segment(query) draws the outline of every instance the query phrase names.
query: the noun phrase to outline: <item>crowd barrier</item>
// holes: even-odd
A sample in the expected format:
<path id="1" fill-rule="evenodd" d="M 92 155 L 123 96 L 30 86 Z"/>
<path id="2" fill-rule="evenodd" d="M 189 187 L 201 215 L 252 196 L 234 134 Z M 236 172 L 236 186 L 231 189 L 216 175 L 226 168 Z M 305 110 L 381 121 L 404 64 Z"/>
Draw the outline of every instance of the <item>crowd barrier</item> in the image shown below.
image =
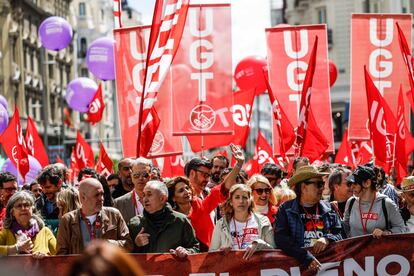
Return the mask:
<path id="1" fill-rule="evenodd" d="M 270 276 L 311 275 L 315 273 L 310 273 L 294 259 L 286 256 L 279 250 L 269 250 L 258 252 L 250 259 L 246 261 L 242 259 L 244 252 L 240 251 L 233 251 L 224 256 L 222 252 L 203 253 L 190 256 L 184 260 L 180 260 L 169 254 L 131 254 L 139 263 L 147 275 L 177 275 L 210 276 L 253 275 Z M 318 259 L 323 263 L 322 268 L 318 275 L 382 275 L 414 275 L 414 234 L 397 234 L 387 236 L 380 239 L 375 239 L 371 236 L 348 239 L 331 245 L 325 252 L 317 255 Z M 77 256 L 71 256 L 53 256 L 40 260 L 36 260 L 29 256 L 13 256 L 2 258 L 0 265 L 1 275 L 42 275 L 61 276 L 65 275 L 71 263 Z"/>

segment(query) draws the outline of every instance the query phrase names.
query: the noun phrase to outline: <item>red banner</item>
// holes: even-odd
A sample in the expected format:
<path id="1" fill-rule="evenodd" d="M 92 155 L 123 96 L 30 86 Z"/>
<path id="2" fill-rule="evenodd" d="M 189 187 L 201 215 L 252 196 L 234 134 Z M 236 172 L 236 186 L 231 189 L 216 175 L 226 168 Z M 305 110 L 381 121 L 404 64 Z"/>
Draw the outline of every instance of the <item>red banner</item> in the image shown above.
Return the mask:
<path id="1" fill-rule="evenodd" d="M 105 107 L 106 106 L 103 100 L 102 89 L 102 83 L 99 83 L 97 91 L 90 105 L 89 104 L 88 115 L 88 121 L 92 124 L 90 125 L 94 125 L 100 121 L 101 121 Z"/>
<path id="2" fill-rule="evenodd" d="M 329 146 L 326 152 L 334 152 L 334 143 L 332 129 L 332 120 L 330 98 L 328 56 L 326 25 L 308 25 L 306 26 L 299 26 L 277 27 L 266 29 L 269 76 L 272 91 L 276 95 L 290 122 L 295 126 L 297 125 L 299 112 L 300 96 L 314 41 L 316 36 L 318 36 L 318 49 L 316 59 L 316 66 L 312 89 L 311 106 L 315 111 L 318 110 L 318 124 L 321 132 L 325 134 L 329 142 Z M 279 142 L 279 136 L 275 122 L 273 119 L 273 141 Z M 275 147 L 273 154 L 279 156 L 280 152 L 279 147 Z M 294 152 L 292 147 L 287 153 L 292 156 Z"/>
<path id="3" fill-rule="evenodd" d="M 113 162 L 112 160 L 107 153 L 102 143 L 100 143 L 100 150 L 98 158 L 96 165 L 96 171 L 99 173 L 104 175 L 106 179 L 110 174 L 114 173 L 113 166 Z"/>
<path id="4" fill-rule="evenodd" d="M 210 5 L 191 5 L 188 12 L 188 17 L 179 49 L 172 66 L 172 73 L 174 86 L 172 91 L 173 115 L 173 135 L 229 134 L 233 134 L 233 121 L 223 122 L 221 112 L 233 105 L 232 81 L 231 34 L 230 4 L 212 4 Z"/>
<path id="5" fill-rule="evenodd" d="M 130 255 L 141 265 L 146 275 L 193 275 L 227 275 L 231 276 L 236 275 L 242 276 L 247 275 L 315 275 L 315 272 L 309 272 L 294 259 L 286 256 L 279 250 L 268 250 L 257 252 L 248 260 L 243 259 L 244 251 L 232 251 L 226 255 L 221 252 L 194 254 L 185 259 L 178 259 L 170 254 L 134 254 Z M 414 275 L 414 234 L 386 235 L 380 239 L 375 239 L 371 236 L 358 237 L 330 244 L 327 250 L 320 254 L 316 254 L 317 259 L 323 264 L 318 275 Z M 70 265 L 78 256 L 66 256 L 47 257 L 39 260 L 29 256 L 11 256 L 1 259 L 1 267 L 11 275 L 35 274 L 35 272 L 44 273 L 50 275 L 67 275 Z"/>
<path id="6" fill-rule="evenodd" d="M 401 52 L 396 24 L 396 21 L 407 36 L 410 49 L 411 49 L 411 25 L 412 23 L 411 14 L 352 14 L 351 63 L 351 94 L 350 107 L 349 130 L 349 139 L 354 140 L 366 140 L 370 139 L 370 134 L 368 130 L 368 108 L 365 90 L 364 69 L 367 65 L 367 69 L 375 85 L 383 96 L 395 115 L 397 112 L 399 87 L 401 83 L 404 91 L 411 90 L 406 71 L 406 67 Z M 409 108 L 407 103 L 405 116 L 409 119 Z"/>
<path id="7" fill-rule="evenodd" d="M 85 140 L 80 133 L 79 129 L 77 132 L 77 136 L 75 148 L 75 157 L 79 171 L 85 167 L 88 167 L 93 168 L 94 166 L 94 155 L 91 147 Z"/>
<path id="8" fill-rule="evenodd" d="M 28 116 L 27 123 L 26 134 L 25 138 L 28 151 L 28 153 L 34 157 L 38 160 L 42 167 L 44 167 L 49 164 L 49 160 L 48 155 L 45 148 L 42 140 L 39 135 L 35 124 L 30 116 Z"/>
<path id="9" fill-rule="evenodd" d="M 119 119 L 121 131 L 121 138 L 123 153 L 124 157 L 136 157 L 139 108 L 140 95 L 142 94 L 142 90 L 148 39 L 150 29 L 149 25 L 131 28 L 114 30 L 114 35 L 116 42 L 115 46 L 116 68 L 117 80 L 116 82 Z M 173 137 L 171 133 L 171 126 L 172 122 L 171 115 L 172 114 L 170 97 L 171 81 L 169 74 L 168 74 L 158 94 L 158 101 L 154 104 L 161 122 L 158 130 L 155 136 L 149 156 L 154 157 L 174 154 L 178 154 L 182 152 L 181 137 Z"/>

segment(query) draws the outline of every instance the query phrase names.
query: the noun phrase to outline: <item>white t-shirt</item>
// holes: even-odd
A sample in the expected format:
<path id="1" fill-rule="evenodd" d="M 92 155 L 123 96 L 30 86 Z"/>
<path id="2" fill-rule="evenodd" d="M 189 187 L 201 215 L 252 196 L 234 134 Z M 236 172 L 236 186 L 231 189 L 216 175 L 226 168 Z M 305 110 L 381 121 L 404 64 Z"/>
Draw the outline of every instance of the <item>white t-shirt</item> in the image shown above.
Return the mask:
<path id="1" fill-rule="evenodd" d="M 254 217 L 250 216 L 247 222 L 239 222 L 233 218 L 230 222 L 230 232 L 232 240 L 232 249 L 246 249 L 251 243 L 259 238 L 259 234 L 258 225 Z"/>
<path id="2" fill-rule="evenodd" d="M 97 216 L 97 214 L 93 214 L 95 215 L 87 216 L 86 217 L 89 221 L 92 226 L 96 220 Z"/>

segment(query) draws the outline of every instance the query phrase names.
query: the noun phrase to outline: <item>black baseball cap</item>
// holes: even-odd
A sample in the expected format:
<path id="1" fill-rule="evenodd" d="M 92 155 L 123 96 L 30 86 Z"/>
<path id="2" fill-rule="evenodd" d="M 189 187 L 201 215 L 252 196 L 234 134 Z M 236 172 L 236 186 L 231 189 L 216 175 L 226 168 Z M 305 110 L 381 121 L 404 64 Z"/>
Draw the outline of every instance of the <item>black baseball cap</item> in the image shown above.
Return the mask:
<path id="1" fill-rule="evenodd" d="M 358 166 L 351 175 L 346 178 L 347 182 L 350 183 L 355 183 L 360 184 L 364 181 L 368 180 L 369 179 L 374 180 L 376 176 L 374 170 L 371 168 L 367 166 Z"/>

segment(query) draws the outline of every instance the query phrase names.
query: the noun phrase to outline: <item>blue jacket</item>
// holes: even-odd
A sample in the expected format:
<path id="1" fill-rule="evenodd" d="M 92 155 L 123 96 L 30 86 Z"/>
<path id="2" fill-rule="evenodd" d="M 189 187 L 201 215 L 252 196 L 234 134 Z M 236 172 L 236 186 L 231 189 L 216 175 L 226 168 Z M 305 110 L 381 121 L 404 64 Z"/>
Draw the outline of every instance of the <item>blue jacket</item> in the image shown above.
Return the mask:
<path id="1" fill-rule="evenodd" d="M 275 222 L 274 233 L 276 247 L 284 251 L 288 255 L 298 260 L 299 262 L 307 267 L 311 263 L 314 258 L 312 254 L 303 248 L 304 244 L 304 226 L 300 216 L 299 206 L 300 207 L 299 199 L 293 199 L 295 200 L 288 201 L 281 205 L 278 211 Z M 328 239 L 330 242 L 335 241 L 342 240 L 341 232 L 342 228 L 340 220 L 336 213 L 331 209 L 330 204 L 321 200 L 318 207 L 319 213 L 322 217 L 324 224 L 324 237 Z"/>

